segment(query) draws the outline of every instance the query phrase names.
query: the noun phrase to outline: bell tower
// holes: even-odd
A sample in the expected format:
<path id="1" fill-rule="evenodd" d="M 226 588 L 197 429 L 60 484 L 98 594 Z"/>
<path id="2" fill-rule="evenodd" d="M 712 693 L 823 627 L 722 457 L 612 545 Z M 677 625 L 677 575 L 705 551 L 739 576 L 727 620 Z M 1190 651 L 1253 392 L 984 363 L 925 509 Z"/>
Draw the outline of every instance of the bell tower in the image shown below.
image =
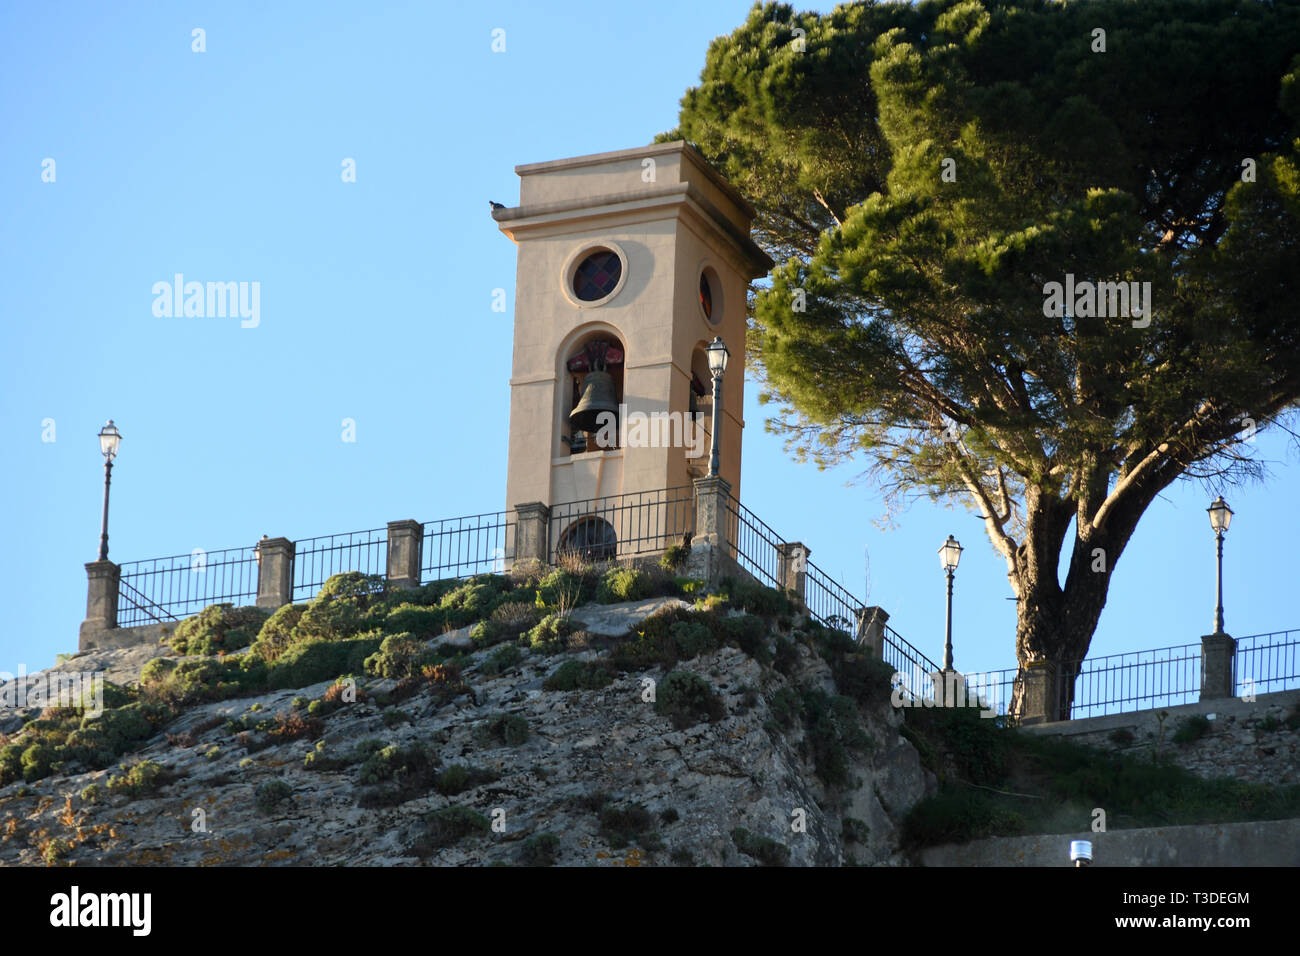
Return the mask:
<path id="1" fill-rule="evenodd" d="M 689 144 L 680 141 L 515 167 L 521 181 L 519 206 L 492 210 L 499 227 L 518 246 L 506 508 L 534 501 L 547 506 L 685 486 L 709 471 L 712 380 L 705 350 L 719 336 L 731 354 L 722 380 L 720 474 L 738 497 L 740 489 L 747 283 L 770 270 L 772 262 L 748 236 L 754 210 Z"/>

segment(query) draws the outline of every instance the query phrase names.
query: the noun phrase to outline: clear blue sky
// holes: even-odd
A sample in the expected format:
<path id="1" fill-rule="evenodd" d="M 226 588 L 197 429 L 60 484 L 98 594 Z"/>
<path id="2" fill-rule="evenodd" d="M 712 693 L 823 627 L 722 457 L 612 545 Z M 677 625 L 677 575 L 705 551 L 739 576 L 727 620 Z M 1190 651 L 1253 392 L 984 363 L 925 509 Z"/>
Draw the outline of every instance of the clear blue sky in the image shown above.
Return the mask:
<path id="1" fill-rule="evenodd" d="M 103 476 L 95 433 L 112 416 L 126 436 L 114 475 L 110 555 L 116 562 L 252 544 L 263 534 L 299 538 L 503 508 L 515 249 L 490 220 L 487 200 L 518 203 L 517 164 L 642 145 L 675 124 L 680 95 L 698 79 L 709 40 L 742 22 L 748 2 L 698 3 L 254 3 L 6 4 L 0 14 L 0 271 L 3 284 L 0 417 L 4 445 L 0 670 L 37 669 L 75 647 L 86 595 L 83 563 L 96 557 Z M 778 437 L 766 434 L 752 381 L 745 407 L 744 503 L 786 538 L 806 541 L 815 562 L 860 594 L 869 551 L 872 601 L 886 607 L 898 632 L 936 659 L 942 651 L 944 582 L 935 551 L 950 531 L 966 545 L 956 589 L 956 665 L 964 671 L 1013 665 L 1014 608 L 1002 563 L 969 513 L 918 502 L 886 533 L 872 523 L 884 510 L 874 488 L 846 485 L 858 468 L 824 472 L 789 461 Z M 1212 626 L 1214 560 L 1205 489 L 1177 486 L 1152 508 L 1121 561 L 1092 654 L 1194 642 Z M 1275 463 L 1270 484 L 1225 492 L 1237 515 L 1226 544 L 1227 627 L 1235 635 L 1300 626 L 1294 600 L 1299 478 L 1295 448 L 1264 432 L 1257 452 Z M 244 330 L 236 319 L 155 318 L 151 286 L 179 272 L 193 279 L 261 282 L 261 326 Z M 492 289 L 508 289 L 510 313 L 491 312 Z M 357 183 L 340 182 L 343 159 L 356 159 Z M 207 53 L 191 53 L 193 27 L 205 29 Z M 356 419 L 357 442 L 340 441 L 343 418 Z M 506 53 L 490 51 L 492 29 L 506 30 Z M 40 181 L 44 158 L 56 160 L 56 182 Z M 55 442 L 41 441 L 45 418 L 55 420 Z"/>

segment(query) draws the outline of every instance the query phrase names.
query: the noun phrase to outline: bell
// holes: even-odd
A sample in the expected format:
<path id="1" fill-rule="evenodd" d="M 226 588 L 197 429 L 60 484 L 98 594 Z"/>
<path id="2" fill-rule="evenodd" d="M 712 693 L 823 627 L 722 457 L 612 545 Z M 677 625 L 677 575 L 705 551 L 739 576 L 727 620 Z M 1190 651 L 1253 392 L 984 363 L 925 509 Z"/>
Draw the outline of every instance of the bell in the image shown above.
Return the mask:
<path id="1" fill-rule="evenodd" d="M 617 417 L 618 407 L 617 397 L 613 377 L 606 370 L 590 371 L 585 378 L 584 389 L 580 400 L 569 416 L 569 421 L 572 428 L 590 432 L 597 432 L 603 423 L 599 418 L 602 412 L 608 412 Z"/>

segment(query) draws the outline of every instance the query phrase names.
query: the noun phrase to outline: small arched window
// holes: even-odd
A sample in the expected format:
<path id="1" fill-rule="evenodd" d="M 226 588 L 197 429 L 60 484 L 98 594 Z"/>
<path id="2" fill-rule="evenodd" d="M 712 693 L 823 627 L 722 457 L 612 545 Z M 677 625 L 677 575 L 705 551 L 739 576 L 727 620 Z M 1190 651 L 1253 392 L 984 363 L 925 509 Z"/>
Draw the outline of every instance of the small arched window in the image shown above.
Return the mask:
<path id="1" fill-rule="evenodd" d="M 584 516 L 573 523 L 561 534 L 557 550 L 561 554 L 574 555 L 587 562 L 614 560 L 617 556 L 617 536 L 611 524 L 602 518 L 594 516 Z"/>

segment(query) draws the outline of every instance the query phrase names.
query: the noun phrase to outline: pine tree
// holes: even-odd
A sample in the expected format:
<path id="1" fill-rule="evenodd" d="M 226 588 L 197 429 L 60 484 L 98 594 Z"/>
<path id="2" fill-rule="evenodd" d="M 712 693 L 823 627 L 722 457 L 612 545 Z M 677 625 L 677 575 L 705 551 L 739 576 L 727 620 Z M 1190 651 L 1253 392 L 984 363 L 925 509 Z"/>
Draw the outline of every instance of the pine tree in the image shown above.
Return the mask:
<path id="1" fill-rule="evenodd" d="M 700 84 L 685 94 L 677 129 L 658 138 L 690 140 L 756 205 L 755 237 L 780 264 L 754 291 L 749 348 L 793 451 L 823 464 L 863 458 L 893 504 L 914 493 L 962 499 L 977 511 L 1005 564 L 1018 607 L 1017 661 L 1052 661 L 1068 679 L 1087 651 L 1118 562 L 1147 506 L 1179 477 L 1229 483 L 1263 473 L 1243 439 L 1253 429 L 1287 425 L 1300 391 L 1300 2 L 1243 0 L 935 0 L 843 6 L 828 14 L 796 13 L 785 3 L 754 7 L 744 25 L 710 45 Z M 1121 281 L 1151 292 L 1144 315 L 1082 294 Z M 1074 680 L 1066 679 L 1062 716 L 1068 716 Z M 1065 583 L 1056 571 L 1068 545 Z"/>

